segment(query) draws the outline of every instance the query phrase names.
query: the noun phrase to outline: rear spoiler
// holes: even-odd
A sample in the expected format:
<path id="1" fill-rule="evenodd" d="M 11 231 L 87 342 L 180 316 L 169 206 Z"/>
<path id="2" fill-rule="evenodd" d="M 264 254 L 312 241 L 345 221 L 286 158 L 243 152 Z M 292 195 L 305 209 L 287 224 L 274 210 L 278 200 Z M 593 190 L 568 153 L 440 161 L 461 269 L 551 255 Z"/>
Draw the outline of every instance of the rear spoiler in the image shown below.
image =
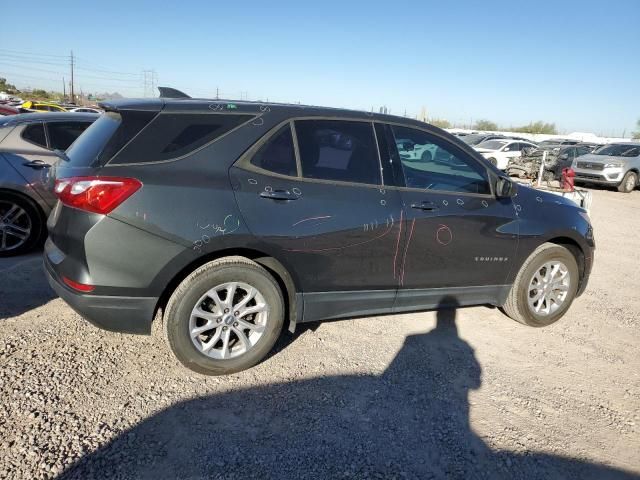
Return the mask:
<path id="1" fill-rule="evenodd" d="M 185 99 L 190 99 L 191 97 L 183 92 L 173 88 L 169 87 L 160 87 L 159 85 L 158 89 L 160 93 L 160 98 Z"/>

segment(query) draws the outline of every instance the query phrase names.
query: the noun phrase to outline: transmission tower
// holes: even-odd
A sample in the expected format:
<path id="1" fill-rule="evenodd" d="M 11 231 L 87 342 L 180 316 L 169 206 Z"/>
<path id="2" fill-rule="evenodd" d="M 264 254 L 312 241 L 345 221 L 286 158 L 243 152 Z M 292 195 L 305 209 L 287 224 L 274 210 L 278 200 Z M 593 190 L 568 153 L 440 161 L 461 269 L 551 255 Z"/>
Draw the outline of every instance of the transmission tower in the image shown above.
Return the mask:
<path id="1" fill-rule="evenodd" d="M 156 93 L 156 89 L 158 82 L 158 76 L 156 70 L 150 69 L 152 70 L 142 70 L 143 78 L 144 97 L 154 97 Z"/>

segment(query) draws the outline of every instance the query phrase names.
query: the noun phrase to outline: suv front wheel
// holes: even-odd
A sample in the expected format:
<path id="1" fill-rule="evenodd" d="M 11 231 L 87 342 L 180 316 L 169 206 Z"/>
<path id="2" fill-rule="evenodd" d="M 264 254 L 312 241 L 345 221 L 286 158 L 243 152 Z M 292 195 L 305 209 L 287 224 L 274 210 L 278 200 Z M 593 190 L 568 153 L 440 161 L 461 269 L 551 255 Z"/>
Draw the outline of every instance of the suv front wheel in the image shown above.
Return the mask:
<path id="1" fill-rule="evenodd" d="M 537 248 L 524 263 L 519 272 L 509 294 L 503 309 L 506 314 L 513 319 L 526 325 L 537 327 L 547 326 L 559 320 L 569 308 L 576 295 L 579 279 L 579 272 L 576 260 L 573 254 L 565 247 L 550 243 L 545 243 Z"/>
<path id="2" fill-rule="evenodd" d="M 635 188 L 637 184 L 638 180 L 638 175 L 634 172 L 631 171 L 627 172 L 622 181 L 618 187 L 618 191 L 624 193 L 628 193 L 632 192 Z"/>
<path id="3" fill-rule="evenodd" d="M 247 258 L 234 256 L 215 260 L 200 267 L 182 281 L 170 298 L 163 318 L 165 338 L 170 348 L 181 363 L 191 370 L 208 375 L 221 375 L 233 373 L 252 367 L 264 358 L 273 347 L 281 332 L 284 318 L 284 303 L 281 291 L 275 279 L 261 266 Z"/>

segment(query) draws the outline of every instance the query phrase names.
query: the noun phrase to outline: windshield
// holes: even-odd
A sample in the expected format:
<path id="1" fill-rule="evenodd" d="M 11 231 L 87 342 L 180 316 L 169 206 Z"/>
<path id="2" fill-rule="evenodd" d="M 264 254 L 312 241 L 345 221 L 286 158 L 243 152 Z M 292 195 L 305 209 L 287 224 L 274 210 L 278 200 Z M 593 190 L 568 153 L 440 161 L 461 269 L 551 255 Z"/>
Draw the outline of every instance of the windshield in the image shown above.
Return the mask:
<path id="1" fill-rule="evenodd" d="M 490 140 L 479 143 L 476 148 L 483 148 L 491 150 L 498 150 L 505 146 L 510 141 L 498 140 Z"/>
<path id="2" fill-rule="evenodd" d="M 629 157 L 636 157 L 640 155 L 640 145 L 611 144 L 610 145 L 606 145 L 594 151 L 593 154 L 600 155 L 612 156 Z"/>

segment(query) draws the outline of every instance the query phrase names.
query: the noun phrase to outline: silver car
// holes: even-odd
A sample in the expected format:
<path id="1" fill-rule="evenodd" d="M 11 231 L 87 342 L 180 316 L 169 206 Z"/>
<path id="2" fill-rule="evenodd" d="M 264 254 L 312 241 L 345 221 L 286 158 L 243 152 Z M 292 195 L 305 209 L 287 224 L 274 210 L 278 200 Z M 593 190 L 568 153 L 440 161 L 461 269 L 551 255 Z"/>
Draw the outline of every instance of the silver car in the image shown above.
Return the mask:
<path id="1" fill-rule="evenodd" d="M 602 146 L 590 154 L 584 155 L 575 159 L 572 166 L 576 174 L 575 181 L 581 183 L 590 183 L 617 187 L 618 191 L 628 193 L 634 190 L 639 185 L 640 171 L 640 143 L 621 143 Z"/>
<path id="2" fill-rule="evenodd" d="M 21 254 L 39 245 L 46 235 L 46 220 L 56 200 L 55 196 L 46 187 L 47 171 L 55 162 L 60 161 L 60 156 L 54 150 L 66 150 L 81 133 L 100 116 L 96 114 L 78 113 L 32 113 L 0 117 L 0 257 Z"/>

